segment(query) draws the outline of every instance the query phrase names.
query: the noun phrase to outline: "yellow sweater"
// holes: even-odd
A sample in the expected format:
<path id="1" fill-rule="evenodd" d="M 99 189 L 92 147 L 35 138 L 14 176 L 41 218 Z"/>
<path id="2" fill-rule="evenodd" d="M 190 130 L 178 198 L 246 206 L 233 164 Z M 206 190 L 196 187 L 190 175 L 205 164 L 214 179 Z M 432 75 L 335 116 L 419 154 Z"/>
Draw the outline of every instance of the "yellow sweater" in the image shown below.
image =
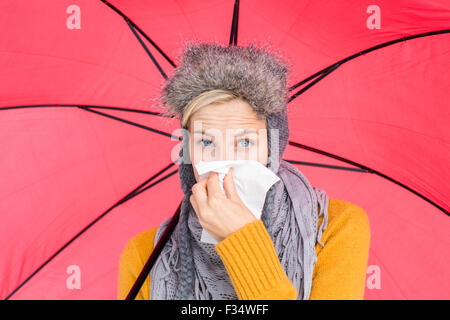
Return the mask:
<path id="1" fill-rule="evenodd" d="M 330 199 L 328 213 L 328 224 L 322 235 L 321 242 L 325 245 L 316 244 L 317 261 L 313 273 L 313 277 L 310 300 L 338 299 L 363 299 L 364 295 L 366 272 L 370 242 L 370 229 L 368 217 L 363 209 L 356 205 L 342 200 Z M 272 241 L 262 221 L 259 219 L 246 225 L 214 246 L 223 262 L 239 300 L 295 300 L 297 296 L 297 290 L 288 278 L 279 261 Z M 118 299 L 125 299 L 151 253 L 154 246 L 153 240 L 158 226 L 139 234 L 130 239 L 121 254 L 119 264 L 118 289 Z M 138 300 L 150 300 L 150 276 L 148 276 L 136 298 Z M 319 218 L 319 227 L 322 222 L 323 217 Z"/>

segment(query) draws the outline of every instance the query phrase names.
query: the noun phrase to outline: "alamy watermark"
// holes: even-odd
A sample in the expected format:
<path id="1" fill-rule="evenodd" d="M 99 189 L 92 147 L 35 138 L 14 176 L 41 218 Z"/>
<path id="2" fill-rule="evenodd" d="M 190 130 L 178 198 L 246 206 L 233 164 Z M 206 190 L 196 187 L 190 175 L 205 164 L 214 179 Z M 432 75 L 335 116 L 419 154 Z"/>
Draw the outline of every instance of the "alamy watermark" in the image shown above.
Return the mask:
<path id="1" fill-rule="evenodd" d="M 70 30 L 77 29 L 81 29 L 81 10 L 79 6 L 77 5 L 69 5 L 66 9 L 66 13 L 71 15 L 67 17 L 66 22 L 66 27 Z"/>
<path id="2" fill-rule="evenodd" d="M 366 13 L 371 14 L 368 18 L 367 17 L 366 24 L 367 28 L 371 30 L 376 29 L 380 29 L 381 27 L 381 10 L 379 6 L 375 5 L 371 5 L 367 7 Z"/>
<path id="3" fill-rule="evenodd" d="M 79 289 L 77 290 L 81 289 L 81 268 L 77 265 L 69 265 L 66 269 L 66 273 L 70 275 L 66 278 L 66 288 L 70 290 Z"/>

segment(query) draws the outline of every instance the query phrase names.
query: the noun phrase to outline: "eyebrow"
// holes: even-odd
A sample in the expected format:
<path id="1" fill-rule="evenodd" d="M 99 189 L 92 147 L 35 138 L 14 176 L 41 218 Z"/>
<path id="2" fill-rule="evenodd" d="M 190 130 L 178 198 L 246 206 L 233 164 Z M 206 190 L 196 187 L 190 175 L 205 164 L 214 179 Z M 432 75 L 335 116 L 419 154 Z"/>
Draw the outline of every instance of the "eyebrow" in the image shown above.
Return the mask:
<path id="1" fill-rule="evenodd" d="M 253 129 L 244 129 L 244 131 L 235 135 L 236 137 L 244 135 L 248 133 L 257 133 L 257 130 Z M 211 134 L 205 132 L 205 130 L 197 130 L 193 132 L 196 133 L 200 133 L 204 135 L 208 135 L 211 136 Z"/>

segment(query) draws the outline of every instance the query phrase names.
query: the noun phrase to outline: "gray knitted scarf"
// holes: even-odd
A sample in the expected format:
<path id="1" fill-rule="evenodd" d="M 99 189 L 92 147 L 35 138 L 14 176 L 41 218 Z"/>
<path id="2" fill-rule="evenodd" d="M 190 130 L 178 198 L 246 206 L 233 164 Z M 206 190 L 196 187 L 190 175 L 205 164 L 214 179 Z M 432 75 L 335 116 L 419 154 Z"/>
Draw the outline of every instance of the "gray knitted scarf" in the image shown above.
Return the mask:
<path id="1" fill-rule="evenodd" d="M 289 128 L 287 116 L 287 97 L 286 78 L 288 69 L 287 64 L 262 48 L 258 49 L 252 44 L 248 47 L 229 46 L 225 47 L 215 44 L 189 44 L 184 51 L 184 58 L 173 77 L 167 81 L 162 94 L 163 105 L 168 106 L 173 113 L 182 114 L 183 108 L 195 97 L 205 91 L 216 89 L 230 90 L 247 100 L 257 113 L 267 119 L 268 157 L 268 168 L 280 178 L 267 192 L 261 219 L 270 236 L 282 267 L 289 279 L 297 289 L 298 294 L 297 299 L 309 299 L 311 288 L 313 270 L 317 260 L 315 246 L 320 240 L 328 221 L 328 206 L 329 200 L 325 192 L 312 187 L 306 178 L 296 167 L 281 159 L 287 144 L 289 135 Z M 189 140 L 187 128 L 183 126 L 180 118 L 183 135 L 182 146 L 180 150 L 179 175 L 184 196 L 178 223 L 154 264 L 150 273 L 150 300 L 179 300 L 183 299 L 196 300 L 206 299 L 223 300 L 234 300 L 238 298 L 228 274 L 213 244 L 200 242 L 202 229 L 195 212 L 189 201 L 192 186 L 196 183 L 192 165 L 189 160 Z M 170 221 L 171 217 L 161 223 L 157 230 L 154 241 L 155 246 Z M 323 215 L 322 225 L 318 228 L 318 218 Z"/>

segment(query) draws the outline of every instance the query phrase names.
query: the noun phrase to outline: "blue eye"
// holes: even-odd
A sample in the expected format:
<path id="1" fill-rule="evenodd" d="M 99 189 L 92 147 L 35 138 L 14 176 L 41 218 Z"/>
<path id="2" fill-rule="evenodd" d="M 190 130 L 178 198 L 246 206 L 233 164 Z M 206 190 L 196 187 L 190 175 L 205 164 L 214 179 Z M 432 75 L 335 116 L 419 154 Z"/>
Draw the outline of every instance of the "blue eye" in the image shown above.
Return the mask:
<path id="1" fill-rule="evenodd" d="M 202 146 L 207 147 L 209 147 L 212 143 L 212 141 L 210 140 L 202 139 L 201 141 L 200 139 L 200 144 L 202 144 Z M 201 143 L 206 142 L 207 144 L 205 145 Z"/>
<path id="2" fill-rule="evenodd" d="M 240 147 L 248 148 L 249 147 L 254 144 L 248 139 L 242 139 L 237 142 L 242 144 L 239 144 Z M 201 139 L 198 143 L 204 147 L 209 147 L 213 146 L 213 144 L 212 140 L 206 139 Z M 241 143 L 242 141 L 243 143 Z"/>
<path id="3" fill-rule="evenodd" d="M 245 142 L 247 143 L 242 146 L 247 147 L 248 147 L 253 143 L 248 139 L 243 139 L 238 142 L 240 142 L 244 141 Z"/>

